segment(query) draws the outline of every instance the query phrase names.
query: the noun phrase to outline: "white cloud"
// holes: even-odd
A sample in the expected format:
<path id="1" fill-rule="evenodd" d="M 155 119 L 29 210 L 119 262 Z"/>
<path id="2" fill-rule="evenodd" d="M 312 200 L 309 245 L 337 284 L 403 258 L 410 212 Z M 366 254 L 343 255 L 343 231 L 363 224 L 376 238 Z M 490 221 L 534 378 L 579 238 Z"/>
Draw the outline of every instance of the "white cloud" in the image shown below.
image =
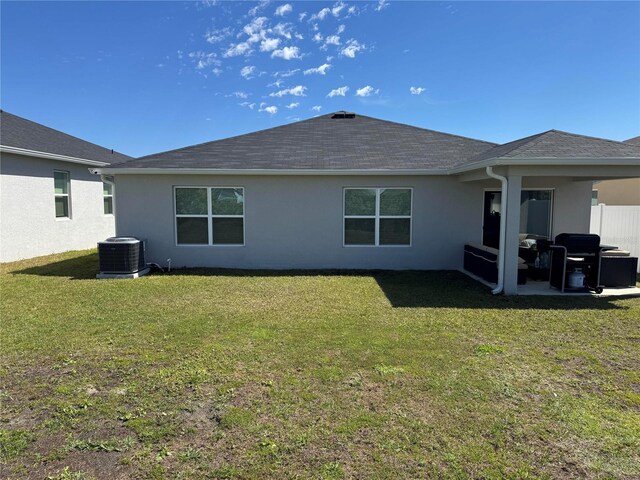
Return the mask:
<path id="1" fill-rule="evenodd" d="M 365 49 L 365 44 L 360 44 L 357 40 L 351 39 L 347 42 L 347 46 L 340 51 L 340 55 L 345 56 L 349 58 L 355 58 L 356 54 L 357 53 Z"/>
<path id="2" fill-rule="evenodd" d="M 253 17 L 262 9 L 270 3 L 270 0 L 261 0 L 258 5 L 255 6 L 248 11 L 248 15 L 252 17 Z"/>
<path id="3" fill-rule="evenodd" d="M 317 32 L 313 37 L 313 41 L 319 43 L 323 41 L 323 37 L 321 33 Z"/>
<path id="4" fill-rule="evenodd" d="M 301 59 L 300 49 L 296 46 L 291 47 L 285 47 L 282 49 L 274 50 L 271 55 L 272 58 L 282 58 L 286 60 L 297 59 Z"/>
<path id="5" fill-rule="evenodd" d="M 304 13 L 300 13 L 298 18 L 301 23 L 307 16 L 308 15 L 307 12 L 302 12 Z"/>
<path id="6" fill-rule="evenodd" d="M 281 71 L 276 72 L 272 75 L 275 77 L 280 77 L 285 78 L 290 77 L 300 72 L 300 69 L 289 69 L 291 70 Z"/>
<path id="7" fill-rule="evenodd" d="M 267 52 L 277 49 L 279 45 L 281 40 L 279 38 L 275 38 L 271 39 L 269 38 L 265 38 L 267 39 L 262 40 L 260 47 L 260 51 Z"/>
<path id="8" fill-rule="evenodd" d="M 250 44 L 246 42 L 242 42 L 237 44 L 231 44 L 228 48 L 223 55 L 225 58 L 232 57 L 250 54 L 252 50 Z"/>
<path id="9" fill-rule="evenodd" d="M 319 111 L 323 108 L 320 106 L 314 106 L 310 109 L 317 112 L 321 112 Z"/>
<path id="10" fill-rule="evenodd" d="M 219 76 L 222 72 L 223 74 L 223 70 L 217 67 L 214 67 L 211 71 L 214 75 Z"/>
<path id="11" fill-rule="evenodd" d="M 290 40 L 292 37 L 291 29 L 291 25 L 289 24 L 278 23 L 273 27 L 272 31 L 277 34 L 282 36 Z"/>
<path id="12" fill-rule="evenodd" d="M 344 86 L 331 90 L 327 96 L 327 97 L 344 96 L 345 96 L 348 91 L 349 91 L 349 87 L 348 86 Z"/>
<path id="13" fill-rule="evenodd" d="M 326 75 L 327 70 L 331 69 L 331 65 L 325 63 L 325 64 L 318 66 L 320 67 L 310 68 L 308 69 L 303 72 L 305 76 L 306 75 L 315 74 Z"/>
<path id="14" fill-rule="evenodd" d="M 239 104 L 240 106 L 248 108 L 252 110 L 256 107 L 256 103 L 244 102 L 243 102 Z"/>
<path id="15" fill-rule="evenodd" d="M 265 103 L 264 102 L 260 104 L 258 111 L 261 112 L 266 112 L 272 115 L 276 113 L 277 113 L 278 109 L 277 106 L 269 106 Z"/>
<path id="16" fill-rule="evenodd" d="M 341 1 L 337 3 L 334 6 L 331 10 L 332 15 L 337 18 L 342 10 L 347 6 Z"/>
<path id="17" fill-rule="evenodd" d="M 366 86 L 356 90 L 356 96 L 366 97 L 370 96 L 374 94 L 378 94 L 379 93 L 379 89 L 375 89 L 368 85 Z"/>
<path id="18" fill-rule="evenodd" d="M 249 23 L 243 27 L 243 32 L 250 37 L 260 34 L 260 32 L 264 31 L 265 27 L 269 20 L 265 17 L 257 17 L 252 19 L 250 23 Z M 254 40 L 254 42 L 260 39 L 258 38 Z"/>
<path id="19" fill-rule="evenodd" d="M 226 28 L 215 30 L 210 30 L 205 34 L 205 38 L 207 42 L 212 44 L 217 43 L 221 41 L 232 34 L 230 27 L 224 27 Z"/>
<path id="20" fill-rule="evenodd" d="M 280 88 L 283 84 L 284 82 L 280 79 L 279 79 L 274 82 L 267 85 L 269 87 L 275 87 Z"/>
<path id="21" fill-rule="evenodd" d="M 378 3 L 376 7 L 375 8 L 376 11 L 380 11 L 388 7 L 389 5 L 389 4 L 388 0 L 378 0 Z"/>
<path id="22" fill-rule="evenodd" d="M 340 34 L 344 32 L 346 28 L 345 25 L 340 25 L 338 29 L 337 34 Z"/>
<path id="23" fill-rule="evenodd" d="M 293 102 L 286 106 L 287 109 L 292 109 L 296 108 L 301 104 L 298 102 Z"/>
<path id="24" fill-rule="evenodd" d="M 340 37 L 337 35 L 326 36 L 324 45 L 325 47 L 328 45 L 340 45 Z"/>
<path id="25" fill-rule="evenodd" d="M 221 66 L 221 61 L 217 59 L 217 55 L 214 53 L 207 53 L 200 51 L 191 52 L 187 55 L 196 63 L 196 69 L 201 70 L 207 67 L 212 65 L 217 66 Z"/>
<path id="26" fill-rule="evenodd" d="M 232 93 L 232 95 L 238 98 L 240 98 L 244 99 L 248 98 L 249 94 L 245 93 L 247 92 L 239 91 L 237 91 Z"/>
<path id="27" fill-rule="evenodd" d="M 281 90 L 277 92 L 270 93 L 269 96 L 274 97 L 282 97 L 287 95 L 298 96 L 306 96 L 305 93 L 307 87 L 299 85 L 294 87 L 286 89 Z"/>
<path id="28" fill-rule="evenodd" d="M 289 13 L 293 10 L 292 6 L 289 4 L 285 4 L 276 8 L 275 13 L 276 16 L 283 16 Z"/>
<path id="29" fill-rule="evenodd" d="M 331 13 L 331 9 L 328 8 L 324 8 L 321 10 L 316 14 L 312 15 L 311 19 L 313 20 L 316 19 L 323 20 Z"/>
<path id="30" fill-rule="evenodd" d="M 412 95 L 419 95 L 426 91 L 426 88 L 420 87 L 415 87 L 411 86 L 409 90 Z"/>
<path id="31" fill-rule="evenodd" d="M 315 19 L 324 20 L 329 14 L 337 18 L 339 17 L 341 12 L 346 8 L 346 3 L 339 1 L 334 4 L 332 8 L 324 8 L 315 14 L 310 17 L 310 20 L 317 20 Z M 355 12 L 355 7 L 351 7 L 346 11 L 351 14 Z"/>
<path id="32" fill-rule="evenodd" d="M 240 75 L 244 78 L 248 80 L 254 77 L 256 72 L 256 67 L 254 66 L 248 65 L 243 67 L 240 71 Z"/>

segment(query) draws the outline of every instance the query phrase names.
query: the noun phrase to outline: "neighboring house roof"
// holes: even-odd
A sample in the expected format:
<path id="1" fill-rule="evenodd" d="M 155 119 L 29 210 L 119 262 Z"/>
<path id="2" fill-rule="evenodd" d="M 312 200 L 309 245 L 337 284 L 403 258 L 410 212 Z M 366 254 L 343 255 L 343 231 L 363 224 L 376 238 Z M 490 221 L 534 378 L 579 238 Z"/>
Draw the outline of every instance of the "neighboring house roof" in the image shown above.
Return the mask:
<path id="1" fill-rule="evenodd" d="M 127 162 L 121 168 L 214 169 L 318 170 L 375 170 L 436 169 L 445 170 L 494 146 L 494 143 L 448 134 L 360 115 L 350 118 L 334 118 L 330 114 L 265 130 L 143 157 Z"/>
<path id="2" fill-rule="evenodd" d="M 638 137 L 634 137 L 626 140 L 623 142 L 626 143 L 634 145 L 640 145 L 640 136 L 636 136 Z"/>
<path id="3" fill-rule="evenodd" d="M 640 147 L 627 143 L 575 134 L 556 130 L 550 130 L 545 132 L 494 147 L 482 153 L 471 159 L 470 163 L 480 162 L 492 159 L 571 159 L 640 158 Z"/>
<path id="4" fill-rule="evenodd" d="M 87 163 L 99 162 L 103 164 L 117 164 L 133 159 L 128 156 L 97 145 L 4 111 L 0 111 L 0 144 L 3 150 L 27 154 L 33 153 L 40 157 L 72 161 L 68 159 L 83 160 Z M 48 155 L 37 155 L 39 152 Z"/>

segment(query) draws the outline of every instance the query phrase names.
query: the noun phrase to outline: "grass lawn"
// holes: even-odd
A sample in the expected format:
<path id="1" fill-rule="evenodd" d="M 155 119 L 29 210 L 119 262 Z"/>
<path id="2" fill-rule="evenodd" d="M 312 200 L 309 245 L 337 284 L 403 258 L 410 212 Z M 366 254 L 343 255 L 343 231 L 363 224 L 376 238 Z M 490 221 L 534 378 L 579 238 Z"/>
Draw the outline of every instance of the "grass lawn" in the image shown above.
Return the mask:
<path id="1" fill-rule="evenodd" d="M 91 251 L 63 254 L 0 266 L 1 297 L 0 406 L 0 478 L 108 479 L 137 478 L 632 478 L 640 478 L 640 299 L 614 299 L 539 297 L 492 297 L 485 288 L 455 272 L 413 272 L 341 275 L 305 273 L 180 271 L 149 276 L 133 281 L 95 281 L 97 256 Z"/>

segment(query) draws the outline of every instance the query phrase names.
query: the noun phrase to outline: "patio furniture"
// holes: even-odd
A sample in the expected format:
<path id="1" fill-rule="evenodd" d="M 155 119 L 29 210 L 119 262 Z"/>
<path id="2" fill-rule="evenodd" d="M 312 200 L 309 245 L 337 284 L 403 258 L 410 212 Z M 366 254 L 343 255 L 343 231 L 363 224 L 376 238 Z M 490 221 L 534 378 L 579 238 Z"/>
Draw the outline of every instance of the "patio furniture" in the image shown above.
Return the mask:
<path id="1" fill-rule="evenodd" d="M 600 280 L 601 254 L 600 236 L 592 234 L 574 234 L 564 233 L 556 236 L 554 244 L 550 246 L 551 254 L 551 261 L 549 282 L 551 287 L 557 288 L 562 292 L 592 290 L 599 294 L 603 290 Z"/>
<path id="2" fill-rule="evenodd" d="M 616 249 L 602 252 L 601 257 L 600 282 L 603 287 L 635 287 L 638 263 L 638 257 L 630 257 L 630 252 Z"/>
<path id="3" fill-rule="evenodd" d="M 498 270 L 497 266 L 499 250 L 482 245 L 470 244 L 464 245 L 464 269 L 469 272 L 491 283 L 497 283 L 498 275 Z M 527 273 L 528 267 L 523 259 L 519 257 L 518 268 L 518 279 L 517 283 L 521 285 L 526 283 Z"/>

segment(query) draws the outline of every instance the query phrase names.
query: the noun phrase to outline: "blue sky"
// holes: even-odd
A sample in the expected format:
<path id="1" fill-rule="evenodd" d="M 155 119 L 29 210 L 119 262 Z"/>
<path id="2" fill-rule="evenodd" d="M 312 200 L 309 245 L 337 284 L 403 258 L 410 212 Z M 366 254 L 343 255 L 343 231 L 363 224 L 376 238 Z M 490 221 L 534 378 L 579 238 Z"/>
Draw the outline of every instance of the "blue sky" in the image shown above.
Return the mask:
<path id="1" fill-rule="evenodd" d="M 1 100 L 3 109 L 125 153 L 136 156 L 240 134 L 343 109 L 385 119 L 502 143 L 553 128 L 619 140 L 640 135 L 640 2 L 216 2 L 1 2 Z"/>

